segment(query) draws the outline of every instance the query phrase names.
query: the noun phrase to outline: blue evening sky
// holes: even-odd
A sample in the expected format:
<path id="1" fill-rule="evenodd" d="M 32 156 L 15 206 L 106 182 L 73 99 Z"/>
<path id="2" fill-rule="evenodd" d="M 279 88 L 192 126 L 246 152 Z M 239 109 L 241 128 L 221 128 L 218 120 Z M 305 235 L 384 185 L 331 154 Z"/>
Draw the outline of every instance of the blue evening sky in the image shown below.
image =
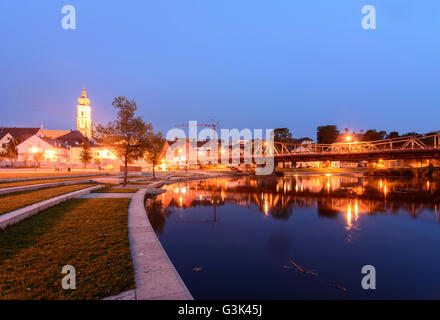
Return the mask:
<path id="1" fill-rule="evenodd" d="M 440 0 L 272 0 L 167 0 L 157 1 L 15 0 L 0 2 L 0 126 L 44 126 L 51 129 L 70 129 L 76 127 L 76 105 L 82 84 L 86 84 L 93 111 L 93 122 L 103 124 L 116 116 L 111 104 L 115 96 L 123 95 L 136 100 L 141 115 L 158 129 L 166 132 L 175 125 L 193 120 L 205 122 L 215 119 L 222 128 L 266 128 L 289 127 L 295 136 L 314 136 L 317 125 L 333 124 L 353 130 L 373 128 L 403 132 L 413 131 L 424 132 L 440 129 L 440 36 Z M 368 4 L 375 5 L 377 12 L 377 30 L 364 31 L 361 27 L 361 8 Z M 77 30 L 61 29 L 62 6 L 68 4 L 76 6 Z"/>

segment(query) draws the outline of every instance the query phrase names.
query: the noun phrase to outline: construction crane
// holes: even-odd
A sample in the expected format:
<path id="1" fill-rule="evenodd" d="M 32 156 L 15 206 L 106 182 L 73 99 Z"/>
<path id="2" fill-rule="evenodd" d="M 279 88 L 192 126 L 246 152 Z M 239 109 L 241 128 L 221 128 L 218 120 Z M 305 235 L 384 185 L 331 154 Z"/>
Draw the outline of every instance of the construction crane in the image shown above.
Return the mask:
<path id="1" fill-rule="evenodd" d="M 212 127 L 213 131 L 213 140 L 215 140 L 216 134 L 216 129 L 218 126 L 219 125 L 217 121 L 217 123 L 214 123 L 214 120 L 211 120 L 211 124 L 199 124 L 195 125 L 185 124 L 179 124 L 174 126 L 177 127 L 189 127 L 193 126 L 202 127 Z"/>

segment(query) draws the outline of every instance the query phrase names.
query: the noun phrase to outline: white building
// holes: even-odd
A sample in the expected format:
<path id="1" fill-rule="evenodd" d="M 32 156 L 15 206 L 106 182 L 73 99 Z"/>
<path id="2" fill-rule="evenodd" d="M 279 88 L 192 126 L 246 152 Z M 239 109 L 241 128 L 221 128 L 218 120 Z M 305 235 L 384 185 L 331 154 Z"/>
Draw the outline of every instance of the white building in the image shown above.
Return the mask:
<path id="1" fill-rule="evenodd" d="M 69 162 L 69 148 L 62 145 L 59 141 L 50 139 L 36 135 L 33 135 L 17 146 L 18 152 L 18 161 L 23 161 L 25 162 L 30 161 L 35 162 L 56 163 L 60 164 Z"/>

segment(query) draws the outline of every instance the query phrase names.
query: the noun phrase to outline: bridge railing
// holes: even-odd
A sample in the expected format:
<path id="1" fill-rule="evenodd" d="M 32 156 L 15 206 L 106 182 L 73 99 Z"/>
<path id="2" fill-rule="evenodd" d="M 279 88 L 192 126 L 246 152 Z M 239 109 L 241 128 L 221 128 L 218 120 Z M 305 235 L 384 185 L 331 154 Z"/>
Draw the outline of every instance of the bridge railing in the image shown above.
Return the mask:
<path id="1" fill-rule="evenodd" d="M 364 141 L 360 142 L 356 141 L 348 142 L 339 142 L 331 144 L 298 144 L 279 142 L 274 142 L 274 144 L 265 148 L 271 148 L 274 155 L 302 154 L 307 153 L 353 153 L 391 151 L 414 149 L 440 149 L 440 131 L 431 133 L 407 136 L 395 138 L 372 141 Z"/>

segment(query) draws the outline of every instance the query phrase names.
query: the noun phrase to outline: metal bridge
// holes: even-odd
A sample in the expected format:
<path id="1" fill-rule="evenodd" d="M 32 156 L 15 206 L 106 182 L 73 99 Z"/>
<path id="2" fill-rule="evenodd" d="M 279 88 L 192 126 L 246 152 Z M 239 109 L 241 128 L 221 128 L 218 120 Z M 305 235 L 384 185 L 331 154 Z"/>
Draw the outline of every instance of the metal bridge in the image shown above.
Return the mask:
<path id="1" fill-rule="evenodd" d="M 271 144 L 266 142 L 260 156 L 254 154 L 253 158 L 261 158 L 268 155 L 273 155 L 276 162 L 301 161 L 361 161 L 366 160 L 423 159 L 440 159 L 440 131 L 424 134 L 414 135 L 382 140 L 362 142 L 353 141 L 328 144 L 296 144 L 280 142 L 275 142 Z"/>

